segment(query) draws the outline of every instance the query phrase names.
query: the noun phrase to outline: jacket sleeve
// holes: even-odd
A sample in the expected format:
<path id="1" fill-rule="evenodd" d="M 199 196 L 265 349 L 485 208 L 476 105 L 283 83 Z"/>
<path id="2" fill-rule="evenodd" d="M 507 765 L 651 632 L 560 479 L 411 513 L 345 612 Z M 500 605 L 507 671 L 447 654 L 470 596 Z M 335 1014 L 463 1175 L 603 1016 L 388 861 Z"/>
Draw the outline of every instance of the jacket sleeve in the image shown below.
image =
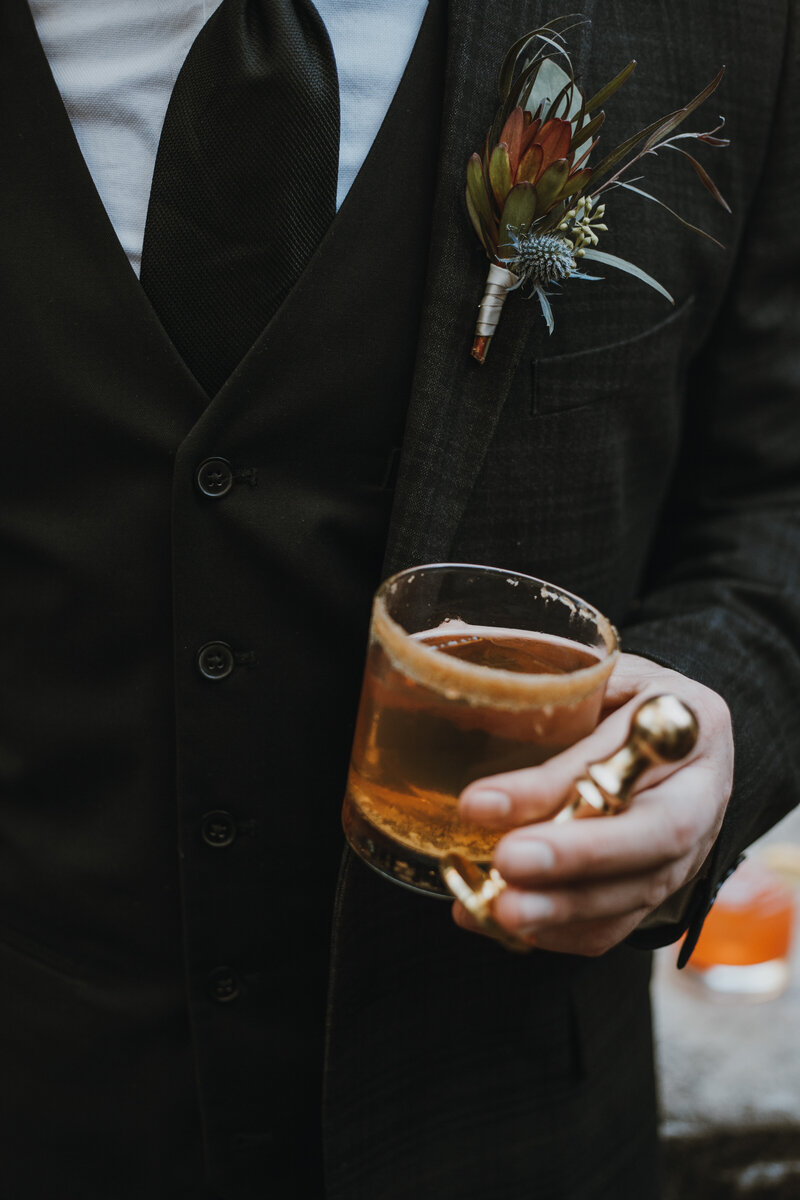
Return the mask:
<path id="1" fill-rule="evenodd" d="M 683 455 L 638 607 L 630 625 L 622 631 L 622 646 L 705 683 L 724 697 L 732 713 L 735 749 L 735 785 L 723 827 L 680 919 L 653 923 L 633 934 L 632 943 L 648 947 L 669 943 L 689 929 L 678 965 L 687 961 L 719 886 L 738 861 L 742 850 L 781 818 L 800 799 L 800 221 L 797 210 L 800 169 L 800 48 L 798 6 L 791 0 L 784 69 L 766 163 L 725 304 L 703 352 L 690 368 Z"/>

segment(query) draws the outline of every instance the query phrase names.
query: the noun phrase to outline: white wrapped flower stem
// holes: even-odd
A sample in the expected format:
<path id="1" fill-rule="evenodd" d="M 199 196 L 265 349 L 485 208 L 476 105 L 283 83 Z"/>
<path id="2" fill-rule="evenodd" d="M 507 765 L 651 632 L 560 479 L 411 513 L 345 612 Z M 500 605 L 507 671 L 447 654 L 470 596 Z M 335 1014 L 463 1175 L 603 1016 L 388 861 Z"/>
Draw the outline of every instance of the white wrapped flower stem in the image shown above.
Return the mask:
<path id="1" fill-rule="evenodd" d="M 500 265 L 494 263 L 490 266 L 485 291 L 479 309 L 471 355 L 481 364 L 485 361 L 492 337 L 497 327 L 502 309 L 509 290 L 518 285 L 519 278 L 515 273 Z"/>

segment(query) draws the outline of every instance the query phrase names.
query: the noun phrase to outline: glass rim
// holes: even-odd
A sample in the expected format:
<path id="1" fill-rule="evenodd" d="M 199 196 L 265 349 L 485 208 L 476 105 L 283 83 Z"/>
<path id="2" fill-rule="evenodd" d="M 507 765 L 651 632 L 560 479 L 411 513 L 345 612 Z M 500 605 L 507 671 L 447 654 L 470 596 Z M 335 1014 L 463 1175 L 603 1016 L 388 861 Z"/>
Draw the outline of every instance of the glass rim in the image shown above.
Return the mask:
<path id="1" fill-rule="evenodd" d="M 563 587 L 524 573 L 480 564 L 437 562 L 417 565 L 395 573 L 384 580 L 376 591 L 372 611 L 371 636 L 378 637 L 393 664 L 420 684 L 451 698 L 469 703 L 485 703 L 508 708 L 541 707 L 549 705 L 579 702 L 608 679 L 619 655 L 620 645 L 618 631 L 598 608 Z M 387 594 L 401 581 L 421 572 L 446 569 L 479 572 L 538 585 L 542 599 L 556 601 L 593 619 L 606 651 L 605 657 L 592 664 L 561 675 L 529 674 L 467 662 L 447 655 L 419 641 L 388 613 Z"/>

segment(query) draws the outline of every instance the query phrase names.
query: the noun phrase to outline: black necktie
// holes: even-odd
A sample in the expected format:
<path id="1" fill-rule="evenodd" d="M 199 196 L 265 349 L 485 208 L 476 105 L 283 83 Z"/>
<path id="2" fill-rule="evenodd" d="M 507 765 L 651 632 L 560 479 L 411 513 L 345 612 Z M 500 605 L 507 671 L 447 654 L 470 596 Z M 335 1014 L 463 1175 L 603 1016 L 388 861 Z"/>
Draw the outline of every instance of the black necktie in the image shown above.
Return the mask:
<path id="1" fill-rule="evenodd" d="M 335 214 L 339 140 L 339 105 L 336 66 L 327 32 L 311 0 L 225 0 L 197 36 L 175 84 L 159 144 L 144 236 L 141 281 L 168 334 L 209 396 L 215 394 L 259 335 L 304 268 Z"/>

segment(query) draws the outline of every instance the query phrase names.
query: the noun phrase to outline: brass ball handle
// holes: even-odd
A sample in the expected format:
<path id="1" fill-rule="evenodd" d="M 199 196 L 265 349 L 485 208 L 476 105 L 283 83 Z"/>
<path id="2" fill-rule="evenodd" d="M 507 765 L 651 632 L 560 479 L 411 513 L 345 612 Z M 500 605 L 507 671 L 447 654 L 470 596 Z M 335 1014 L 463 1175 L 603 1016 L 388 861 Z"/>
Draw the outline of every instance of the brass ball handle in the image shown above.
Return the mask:
<path id="1" fill-rule="evenodd" d="M 628 808 L 634 783 L 648 767 L 681 760 L 691 752 L 697 742 L 698 724 L 693 711 L 674 695 L 659 695 L 645 701 L 635 710 L 625 744 L 609 758 L 587 765 L 585 774 L 576 780 L 565 803 L 553 820 L 558 823 L 579 819 L 616 815 Z M 494 918 L 492 911 L 494 901 L 507 885 L 494 867 L 487 873 L 474 863 L 459 854 L 451 853 L 442 857 L 440 873 L 448 889 L 464 906 L 484 931 L 511 950 L 526 952 L 532 948 L 530 944 L 503 929 Z"/>
<path id="2" fill-rule="evenodd" d="M 614 815 L 629 807 L 633 785 L 648 767 L 681 760 L 691 752 L 697 742 L 698 722 L 692 710 L 676 697 L 668 694 L 653 697 L 643 702 L 634 713 L 627 740 L 621 749 L 608 758 L 588 765 L 585 774 L 574 783 L 570 796 L 554 819 L 556 823 L 591 817 Z"/>

